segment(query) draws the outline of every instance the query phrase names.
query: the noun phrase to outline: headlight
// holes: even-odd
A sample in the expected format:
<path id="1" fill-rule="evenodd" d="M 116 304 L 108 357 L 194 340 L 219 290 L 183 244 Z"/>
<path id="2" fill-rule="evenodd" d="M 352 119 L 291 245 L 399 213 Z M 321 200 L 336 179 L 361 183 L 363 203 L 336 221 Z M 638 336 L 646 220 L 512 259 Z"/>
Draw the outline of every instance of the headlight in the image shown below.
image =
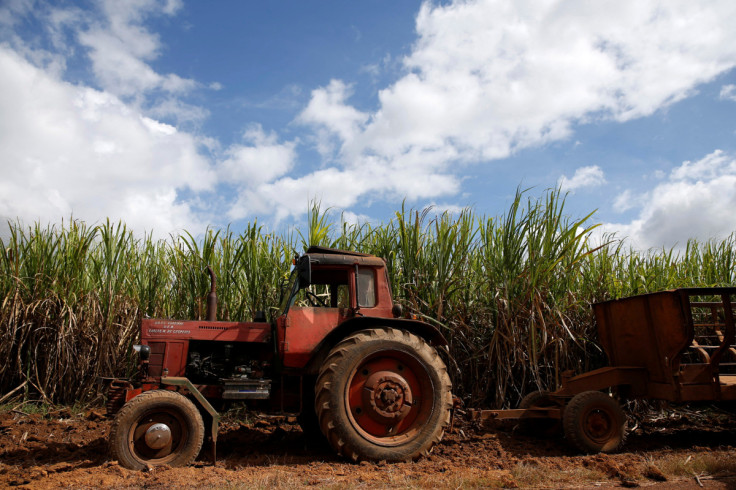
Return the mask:
<path id="1" fill-rule="evenodd" d="M 151 349 L 150 351 L 150 346 L 146 345 L 133 345 L 133 348 L 135 352 L 139 353 L 140 358 L 143 362 L 149 360 Z"/>

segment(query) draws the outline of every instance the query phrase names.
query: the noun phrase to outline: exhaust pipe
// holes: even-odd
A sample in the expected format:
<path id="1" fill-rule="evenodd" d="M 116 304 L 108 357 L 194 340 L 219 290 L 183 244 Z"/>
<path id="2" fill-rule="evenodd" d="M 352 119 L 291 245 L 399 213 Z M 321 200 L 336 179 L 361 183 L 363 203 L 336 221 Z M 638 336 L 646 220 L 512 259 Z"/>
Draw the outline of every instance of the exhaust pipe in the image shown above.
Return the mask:
<path id="1" fill-rule="evenodd" d="M 208 264 L 207 269 L 210 276 L 211 282 L 211 288 L 209 293 L 207 297 L 207 302 L 206 321 L 216 321 L 217 311 L 216 279 L 215 273 Z"/>

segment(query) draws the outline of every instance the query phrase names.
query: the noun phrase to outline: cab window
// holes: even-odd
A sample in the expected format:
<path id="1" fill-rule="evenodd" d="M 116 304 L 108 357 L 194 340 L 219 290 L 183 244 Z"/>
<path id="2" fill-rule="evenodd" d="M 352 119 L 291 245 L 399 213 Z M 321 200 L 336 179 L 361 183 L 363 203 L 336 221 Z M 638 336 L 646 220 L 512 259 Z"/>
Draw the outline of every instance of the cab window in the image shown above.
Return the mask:
<path id="1" fill-rule="evenodd" d="M 310 285 L 299 290 L 293 298 L 292 306 L 306 308 L 314 307 L 323 308 L 347 308 L 350 306 L 349 301 L 348 272 L 344 269 L 312 270 L 312 281 Z"/>
<path id="2" fill-rule="evenodd" d="M 367 268 L 359 268 L 358 273 L 358 306 L 368 308 L 375 307 L 376 303 L 375 278 L 374 270 Z"/>

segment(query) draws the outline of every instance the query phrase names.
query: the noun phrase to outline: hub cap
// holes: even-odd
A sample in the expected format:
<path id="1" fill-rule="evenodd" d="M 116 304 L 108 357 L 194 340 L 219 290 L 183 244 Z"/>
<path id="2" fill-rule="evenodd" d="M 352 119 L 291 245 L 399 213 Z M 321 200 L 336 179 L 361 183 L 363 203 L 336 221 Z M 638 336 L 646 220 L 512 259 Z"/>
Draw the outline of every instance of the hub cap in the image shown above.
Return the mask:
<path id="1" fill-rule="evenodd" d="M 615 430 L 612 418 L 605 410 L 597 409 L 598 408 L 592 410 L 586 415 L 584 423 L 584 429 L 587 435 L 593 440 L 597 442 L 603 443 L 607 442 Z"/>
<path id="2" fill-rule="evenodd" d="M 129 434 L 129 444 L 132 452 L 136 458 L 142 461 L 158 464 L 163 464 L 175 458 L 178 452 L 189 436 L 187 425 L 179 412 L 174 409 L 170 410 L 162 409 L 160 410 L 152 410 L 141 417 L 137 423 L 131 426 Z"/>
<path id="3" fill-rule="evenodd" d="M 158 450 L 170 444 L 171 440 L 171 429 L 166 424 L 160 423 L 155 423 L 148 428 L 145 434 L 145 443 L 152 449 Z"/>
<path id="4" fill-rule="evenodd" d="M 364 385 L 363 392 L 363 407 L 369 410 L 368 414 L 377 421 L 392 422 L 397 422 L 403 419 L 409 414 L 413 401 L 411 389 L 404 378 L 389 371 L 379 371 L 369 376 Z"/>

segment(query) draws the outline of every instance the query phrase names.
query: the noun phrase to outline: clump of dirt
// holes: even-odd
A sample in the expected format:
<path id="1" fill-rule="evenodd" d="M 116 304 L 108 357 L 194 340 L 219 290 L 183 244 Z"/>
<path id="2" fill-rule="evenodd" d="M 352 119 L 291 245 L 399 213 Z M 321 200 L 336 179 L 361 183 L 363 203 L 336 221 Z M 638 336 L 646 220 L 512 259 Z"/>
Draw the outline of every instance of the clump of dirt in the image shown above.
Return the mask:
<path id="1" fill-rule="evenodd" d="M 340 460 L 320 438 L 306 438 L 292 417 L 257 417 L 248 423 L 228 418 L 222 423 L 217 449 L 218 463 L 212 467 L 210 448 L 205 448 L 195 464 L 185 468 L 158 467 L 142 472 L 127 470 L 111 460 L 107 450 L 107 437 L 111 423 L 97 410 L 74 416 L 68 411 L 55 412 L 46 417 L 10 412 L 0 414 L 0 487 L 56 488 L 60 487 L 179 488 L 260 486 L 277 487 L 324 486 L 483 487 L 553 487 L 663 485 L 700 484 L 713 488 L 727 488 L 728 482 L 710 479 L 705 454 L 713 461 L 731 461 L 735 433 L 730 414 L 692 411 L 667 413 L 661 412 L 637 419 L 623 452 L 612 455 L 579 455 L 561 439 L 538 439 L 522 435 L 512 428 L 505 430 L 481 430 L 461 418 L 429 456 L 418 461 L 397 464 L 375 463 L 350 464 Z M 718 471 L 727 471 L 729 467 L 719 466 Z"/>

